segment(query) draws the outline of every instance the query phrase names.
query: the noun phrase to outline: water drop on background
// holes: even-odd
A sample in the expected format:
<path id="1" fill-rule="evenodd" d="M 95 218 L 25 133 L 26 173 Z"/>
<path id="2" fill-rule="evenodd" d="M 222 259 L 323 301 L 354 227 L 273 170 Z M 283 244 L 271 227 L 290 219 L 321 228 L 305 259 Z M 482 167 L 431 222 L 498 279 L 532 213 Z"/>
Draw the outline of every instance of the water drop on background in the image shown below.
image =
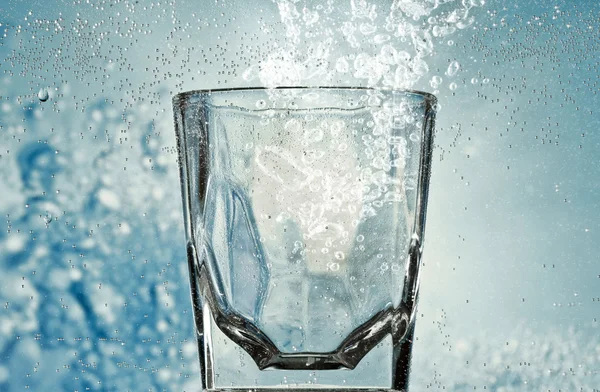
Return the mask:
<path id="1" fill-rule="evenodd" d="M 49 94 L 47 89 L 45 88 L 41 88 L 38 93 L 38 99 L 42 102 L 46 102 L 49 98 Z"/>

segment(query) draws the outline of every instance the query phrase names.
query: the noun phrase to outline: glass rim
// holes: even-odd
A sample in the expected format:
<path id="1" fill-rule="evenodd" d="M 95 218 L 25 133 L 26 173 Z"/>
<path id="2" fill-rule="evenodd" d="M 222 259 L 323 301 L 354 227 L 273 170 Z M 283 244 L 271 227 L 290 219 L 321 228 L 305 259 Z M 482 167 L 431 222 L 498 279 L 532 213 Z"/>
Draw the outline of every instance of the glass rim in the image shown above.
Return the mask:
<path id="1" fill-rule="evenodd" d="M 276 87 L 241 87 L 227 88 L 205 89 L 199 89 L 186 91 L 175 94 L 173 97 L 173 102 L 184 100 L 189 97 L 203 94 L 222 93 L 228 92 L 249 91 L 283 90 L 320 90 L 355 90 L 372 91 L 395 92 L 401 92 L 423 97 L 424 100 L 428 102 L 433 106 L 437 103 L 437 98 L 434 94 L 423 91 L 411 89 L 407 89 L 387 87 L 373 87 L 351 86 L 280 86 Z"/>

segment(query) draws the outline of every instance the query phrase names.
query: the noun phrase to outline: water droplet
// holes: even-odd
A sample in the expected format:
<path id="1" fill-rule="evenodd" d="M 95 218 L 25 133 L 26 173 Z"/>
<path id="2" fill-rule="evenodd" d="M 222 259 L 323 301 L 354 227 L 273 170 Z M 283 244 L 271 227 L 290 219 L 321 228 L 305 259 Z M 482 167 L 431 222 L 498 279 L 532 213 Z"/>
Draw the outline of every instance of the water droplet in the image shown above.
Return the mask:
<path id="1" fill-rule="evenodd" d="M 48 100 L 49 98 L 49 94 L 47 89 L 45 88 L 41 88 L 38 93 L 38 97 L 41 102 L 44 102 Z"/>
<path id="2" fill-rule="evenodd" d="M 356 238 L 356 241 L 359 242 L 360 242 L 364 241 L 364 237 L 365 239 L 364 235 L 360 234 L 362 235 L 358 235 Z"/>

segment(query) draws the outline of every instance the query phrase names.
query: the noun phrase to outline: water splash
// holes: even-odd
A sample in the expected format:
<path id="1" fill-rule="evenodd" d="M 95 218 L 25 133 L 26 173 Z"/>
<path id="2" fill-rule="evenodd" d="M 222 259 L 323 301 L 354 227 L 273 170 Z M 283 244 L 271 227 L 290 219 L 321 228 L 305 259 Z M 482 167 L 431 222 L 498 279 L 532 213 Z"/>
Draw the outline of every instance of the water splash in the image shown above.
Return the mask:
<path id="1" fill-rule="evenodd" d="M 247 81 L 257 80 L 265 87 L 297 85 L 326 85 L 332 83 L 342 74 L 348 74 L 354 80 L 353 84 L 374 87 L 411 88 L 430 71 L 427 58 L 435 54 L 434 40 L 451 35 L 472 25 L 476 22 L 471 9 L 483 6 L 486 2 L 479 0 L 448 1 L 440 0 L 396 0 L 390 5 L 385 6 L 378 3 L 364 0 L 352 0 L 334 5 L 332 1 L 303 4 L 290 0 L 272 0 L 278 7 L 280 20 L 285 27 L 285 43 L 268 54 L 260 64 L 253 64 L 244 71 L 243 78 Z M 458 63 L 452 63 L 447 76 L 454 76 L 458 71 Z"/>

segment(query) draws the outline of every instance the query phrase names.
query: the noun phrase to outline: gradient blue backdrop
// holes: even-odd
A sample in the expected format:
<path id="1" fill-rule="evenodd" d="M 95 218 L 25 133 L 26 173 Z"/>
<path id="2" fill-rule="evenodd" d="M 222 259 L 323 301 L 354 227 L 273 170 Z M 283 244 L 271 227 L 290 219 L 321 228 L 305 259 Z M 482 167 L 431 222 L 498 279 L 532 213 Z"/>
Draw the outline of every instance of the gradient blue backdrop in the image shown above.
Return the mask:
<path id="1" fill-rule="evenodd" d="M 0 391 L 43 390 L 198 391 L 199 378 L 188 288 L 170 96 L 186 89 L 248 86 L 240 76 L 246 67 L 264 56 L 283 31 L 272 2 L 94 1 L 3 1 L 0 5 L 0 343 Z M 432 92 L 428 80 L 436 74 L 444 78 L 437 94 L 440 99 L 417 332 L 412 373 L 412 390 L 597 391 L 600 386 L 600 153 L 599 114 L 600 4 L 586 0 L 533 2 L 490 0 L 475 12 L 476 24 L 436 43 L 434 56 L 429 60 L 430 74 L 416 88 Z M 444 74 L 450 61 L 459 61 L 461 70 L 452 78 Z M 40 102 L 38 90 L 47 88 L 49 100 Z"/>

